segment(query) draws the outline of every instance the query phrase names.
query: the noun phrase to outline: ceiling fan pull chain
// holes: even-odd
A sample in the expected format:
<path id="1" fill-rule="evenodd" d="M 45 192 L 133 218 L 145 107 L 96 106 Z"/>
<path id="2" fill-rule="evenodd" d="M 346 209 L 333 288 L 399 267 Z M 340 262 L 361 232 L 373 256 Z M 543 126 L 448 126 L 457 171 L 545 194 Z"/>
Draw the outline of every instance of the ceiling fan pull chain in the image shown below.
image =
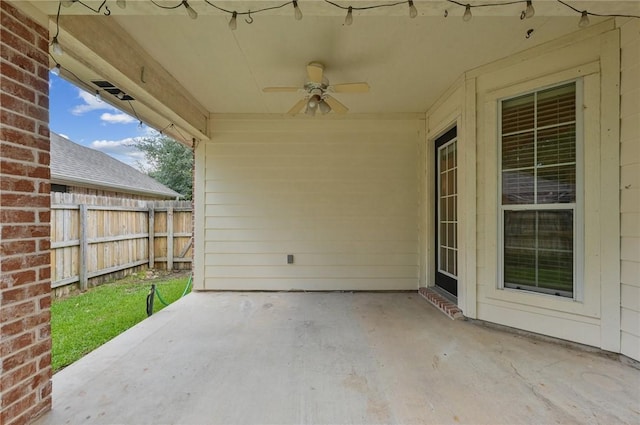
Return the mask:
<path id="1" fill-rule="evenodd" d="M 254 21 L 253 17 L 251 16 L 251 12 L 249 9 L 248 14 L 248 18 L 244 21 L 248 24 L 252 24 Z"/>

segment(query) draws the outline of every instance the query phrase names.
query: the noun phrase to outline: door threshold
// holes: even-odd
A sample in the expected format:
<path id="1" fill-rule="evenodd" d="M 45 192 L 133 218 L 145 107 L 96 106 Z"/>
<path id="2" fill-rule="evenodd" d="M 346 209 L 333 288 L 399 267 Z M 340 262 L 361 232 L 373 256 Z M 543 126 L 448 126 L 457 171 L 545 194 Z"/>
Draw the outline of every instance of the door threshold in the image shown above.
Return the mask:
<path id="1" fill-rule="evenodd" d="M 434 306 L 453 320 L 462 319 L 464 318 L 462 311 L 457 305 L 457 300 L 453 301 L 448 298 L 454 298 L 450 293 L 448 297 L 439 291 L 437 287 L 421 287 L 419 290 L 419 294 Z"/>

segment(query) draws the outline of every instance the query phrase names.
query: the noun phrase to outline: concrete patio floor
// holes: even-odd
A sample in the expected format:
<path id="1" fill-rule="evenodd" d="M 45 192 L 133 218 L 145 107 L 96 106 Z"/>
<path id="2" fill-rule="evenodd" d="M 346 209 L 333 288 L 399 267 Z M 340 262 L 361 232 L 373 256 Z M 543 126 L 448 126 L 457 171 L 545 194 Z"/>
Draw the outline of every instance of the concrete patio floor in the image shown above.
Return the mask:
<path id="1" fill-rule="evenodd" d="M 54 376 L 53 410 L 35 423 L 39 425 L 95 423 L 153 424 L 170 423 L 203 424 L 405 424 L 484 423 L 499 424 L 640 423 L 640 371 L 611 357 L 462 321 L 452 321 L 414 293 L 205 293 L 191 294 L 133 328 Z"/>

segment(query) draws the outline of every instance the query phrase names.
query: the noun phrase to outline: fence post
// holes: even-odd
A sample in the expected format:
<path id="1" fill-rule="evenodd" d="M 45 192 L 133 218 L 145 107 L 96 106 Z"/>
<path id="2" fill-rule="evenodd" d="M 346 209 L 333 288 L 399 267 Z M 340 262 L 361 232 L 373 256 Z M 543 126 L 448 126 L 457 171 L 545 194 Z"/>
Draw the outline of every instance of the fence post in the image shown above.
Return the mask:
<path id="1" fill-rule="evenodd" d="M 166 222 L 167 230 L 167 270 L 169 271 L 173 270 L 173 265 L 174 253 L 173 255 L 174 247 L 174 236 L 173 219 L 174 211 L 172 205 L 167 207 L 167 218 Z"/>
<path id="2" fill-rule="evenodd" d="M 80 225 L 79 234 L 79 282 L 80 290 L 83 291 L 87 289 L 88 283 L 87 270 L 88 244 L 87 226 L 88 216 L 88 208 L 86 204 L 79 204 L 79 227 Z"/>
<path id="3" fill-rule="evenodd" d="M 153 205 L 150 205 L 148 213 L 148 252 L 149 262 L 148 267 L 152 270 L 155 266 L 155 210 Z"/>

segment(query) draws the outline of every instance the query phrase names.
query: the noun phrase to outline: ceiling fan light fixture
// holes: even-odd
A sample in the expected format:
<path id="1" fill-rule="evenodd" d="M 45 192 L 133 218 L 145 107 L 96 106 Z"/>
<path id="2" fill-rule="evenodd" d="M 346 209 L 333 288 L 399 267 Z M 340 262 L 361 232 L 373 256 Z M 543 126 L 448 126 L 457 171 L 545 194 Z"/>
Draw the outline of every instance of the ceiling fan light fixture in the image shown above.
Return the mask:
<path id="1" fill-rule="evenodd" d="M 470 3 L 465 6 L 465 11 L 463 15 L 463 21 L 466 22 L 470 21 L 472 19 L 472 15 Z"/>
<path id="2" fill-rule="evenodd" d="M 235 11 L 232 13 L 232 17 L 230 21 L 229 22 L 228 26 L 230 30 L 236 30 L 237 28 L 237 12 Z"/>
<path id="3" fill-rule="evenodd" d="M 315 116 L 317 109 L 317 104 L 311 102 L 311 98 L 307 103 L 305 110 L 305 114 L 311 116 Z"/>
<path id="4" fill-rule="evenodd" d="M 414 4 L 413 0 L 408 0 L 409 10 L 409 15 L 412 19 L 416 17 L 417 17 L 418 13 L 417 9 Z"/>
<path id="5" fill-rule="evenodd" d="M 320 103 L 322 101 L 320 96 L 317 94 L 313 94 L 315 95 L 311 96 L 307 104 L 308 107 L 311 108 L 316 109 Z"/>
<path id="6" fill-rule="evenodd" d="M 330 105 L 325 102 L 325 100 L 321 100 L 319 104 L 318 103 L 318 108 L 321 114 L 324 115 L 332 111 Z"/>
<path id="7" fill-rule="evenodd" d="M 296 20 L 301 20 L 303 17 L 303 15 L 298 5 L 298 4 L 297 0 L 292 0 L 292 2 L 294 9 L 294 15 Z"/>
<path id="8" fill-rule="evenodd" d="M 352 14 L 353 9 L 350 5 L 348 8 L 348 10 L 344 23 L 344 25 L 350 26 L 353 22 L 353 12 Z"/>

